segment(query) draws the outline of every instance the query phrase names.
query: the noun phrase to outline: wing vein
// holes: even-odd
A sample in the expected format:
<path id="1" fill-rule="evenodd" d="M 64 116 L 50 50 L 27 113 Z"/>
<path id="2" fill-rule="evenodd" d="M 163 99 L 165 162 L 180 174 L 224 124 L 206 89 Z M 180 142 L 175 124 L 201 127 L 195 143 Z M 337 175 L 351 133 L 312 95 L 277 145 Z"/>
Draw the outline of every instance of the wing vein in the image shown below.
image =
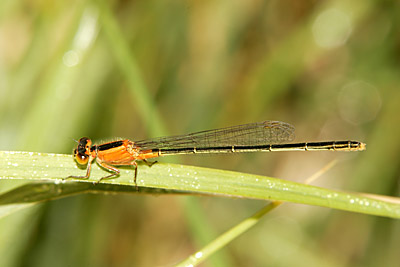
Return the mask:
<path id="1" fill-rule="evenodd" d="M 197 148 L 207 148 L 221 146 L 245 146 L 260 145 L 277 144 L 294 140 L 294 127 L 288 123 L 276 121 L 263 121 L 265 122 L 252 123 L 218 129 L 202 131 L 188 134 L 166 137 L 162 137 L 151 139 L 138 141 L 134 143 L 140 150 L 159 149 L 184 148 L 196 147 Z"/>

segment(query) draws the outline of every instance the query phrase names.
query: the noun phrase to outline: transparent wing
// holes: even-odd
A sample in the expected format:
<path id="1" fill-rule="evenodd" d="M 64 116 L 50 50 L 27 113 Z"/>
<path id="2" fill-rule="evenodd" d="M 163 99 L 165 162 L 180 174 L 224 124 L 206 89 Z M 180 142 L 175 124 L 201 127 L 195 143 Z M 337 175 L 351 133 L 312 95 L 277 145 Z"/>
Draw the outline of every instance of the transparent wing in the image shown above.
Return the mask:
<path id="1" fill-rule="evenodd" d="M 263 122 L 253 123 L 241 125 L 218 129 L 202 131 L 184 135 L 157 138 L 135 142 L 135 145 L 142 150 L 157 149 L 184 148 L 188 148 L 192 147 L 199 148 L 203 148 L 223 146 L 249 146 L 275 144 L 294 140 L 294 127 L 287 123 L 276 121 L 265 121 Z"/>

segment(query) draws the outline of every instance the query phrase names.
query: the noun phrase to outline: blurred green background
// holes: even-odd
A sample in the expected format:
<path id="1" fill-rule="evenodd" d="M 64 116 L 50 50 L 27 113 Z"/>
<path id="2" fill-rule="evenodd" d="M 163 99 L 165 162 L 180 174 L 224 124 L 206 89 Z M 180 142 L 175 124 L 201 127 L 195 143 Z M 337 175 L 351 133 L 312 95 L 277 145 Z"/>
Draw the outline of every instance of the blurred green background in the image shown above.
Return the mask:
<path id="1" fill-rule="evenodd" d="M 0 149 L 61 153 L 71 153 L 77 139 L 85 135 L 99 141 L 122 136 L 134 140 L 222 127 L 265 120 L 280 120 L 296 125 L 298 141 L 355 139 L 367 143 L 367 151 L 360 153 L 261 153 L 248 155 L 194 156 L 166 158 L 160 160 L 264 175 L 302 182 L 335 158 L 339 163 L 313 184 L 334 189 L 399 196 L 400 152 L 400 3 L 396 1 L 243 1 L 95 1 L 1 0 L 0 5 Z M 0 219 L 0 266 L 169 266 L 183 259 L 266 204 L 260 201 L 208 197 L 112 195 L 81 195 L 34 206 Z M 260 223 L 203 264 L 203 266 L 399 266 L 400 223 L 395 220 L 301 205 L 286 204 L 269 214 Z M 11 189 L 10 182 L 0 181 L 1 192 Z"/>

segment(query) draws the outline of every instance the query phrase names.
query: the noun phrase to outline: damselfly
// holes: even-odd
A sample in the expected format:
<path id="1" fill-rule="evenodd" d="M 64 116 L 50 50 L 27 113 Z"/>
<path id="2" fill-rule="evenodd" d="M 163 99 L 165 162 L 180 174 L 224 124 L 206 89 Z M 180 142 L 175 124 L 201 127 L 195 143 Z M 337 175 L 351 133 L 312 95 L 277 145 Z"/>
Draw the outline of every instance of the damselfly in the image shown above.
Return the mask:
<path id="1" fill-rule="evenodd" d="M 361 151 L 366 149 L 366 144 L 358 141 L 327 141 L 317 142 L 287 143 L 294 139 L 294 127 L 287 123 L 276 121 L 265 121 L 263 122 L 253 123 L 218 129 L 197 132 L 189 134 L 138 141 L 132 141 L 127 139 L 114 141 L 98 145 L 94 145 L 90 139 L 86 137 L 79 139 L 77 148 L 74 151 L 74 157 L 79 164 L 83 165 L 87 164 L 86 175 L 82 176 L 70 176 L 67 178 L 74 178 L 87 179 L 90 175 L 92 162 L 95 158 L 98 164 L 105 169 L 112 173 L 99 179 L 101 180 L 119 175 L 120 171 L 115 166 L 133 165 L 135 169 L 134 179 L 136 185 L 137 169 L 137 161 L 141 160 L 150 165 L 152 164 L 145 160 L 162 156 L 184 154 L 236 153 L 243 152 L 299 151 L 325 150 L 342 151 Z"/>

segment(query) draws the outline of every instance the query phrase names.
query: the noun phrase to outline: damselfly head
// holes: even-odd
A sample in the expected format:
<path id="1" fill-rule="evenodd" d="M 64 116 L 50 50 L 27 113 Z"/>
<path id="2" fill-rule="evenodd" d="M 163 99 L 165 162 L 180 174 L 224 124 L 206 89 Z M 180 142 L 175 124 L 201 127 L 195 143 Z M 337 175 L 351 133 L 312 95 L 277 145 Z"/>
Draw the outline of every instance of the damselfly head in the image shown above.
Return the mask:
<path id="1" fill-rule="evenodd" d="M 77 162 L 82 165 L 84 165 L 88 163 L 90 152 L 90 148 L 92 144 L 92 142 L 89 138 L 85 137 L 79 139 L 77 148 L 75 149 L 74 150 L 74 157 Z"/>

